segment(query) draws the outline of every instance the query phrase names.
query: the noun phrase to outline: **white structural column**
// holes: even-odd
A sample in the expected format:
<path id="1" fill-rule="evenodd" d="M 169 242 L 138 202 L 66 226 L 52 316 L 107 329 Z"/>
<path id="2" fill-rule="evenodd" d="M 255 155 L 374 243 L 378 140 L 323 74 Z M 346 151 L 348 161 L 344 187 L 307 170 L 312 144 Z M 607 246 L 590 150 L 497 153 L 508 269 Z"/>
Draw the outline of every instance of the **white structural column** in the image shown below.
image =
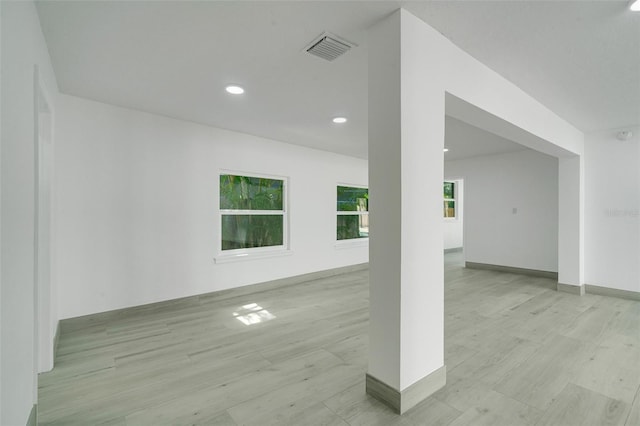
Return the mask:
<path id="1" fill-rule="evenodd" d="M 370 340 L 367 392 L 403 413 L 445 385 L 446 373 L 444 365 L 444 319 L 442 197 L 444 125 L 444 92 L 440 85 L 435 85 L 432 65 L 418 41 L 412 34 L 422 23 L 403 11 L 399 11 L 372 27 L 369 39 L 369 170 L 371 235 L 370 240 Z"/>
<path id="2" fill-rule="evenodd" d="M 399 10 L 371 27 L 369 37 L 369 121 L 370 254 L 370 345 L 366 392 L 384 401 L 401 413 L 407 410 L 444 385 L 446 380 L 443 351 L 444 332 L 442 193 L 445 98 L 458 99 L 449 106 L 459 118 L 528 147 L 559 158 L 560 201 L 559 208 L 559 289 L 581 294 L 583 290 L 583 219 L 584 215 L 583 170 L 584 135 L 520 89 L 461 50 L 435 30 L 405 10 Z"/>
<path id="3" fill-rule="evenodd" d="M 559 157 L 559 225 L 558 248 L 558 290 L 581 295 L 585 293 L 584 281 L 584 160 L 582 155 Z"/>

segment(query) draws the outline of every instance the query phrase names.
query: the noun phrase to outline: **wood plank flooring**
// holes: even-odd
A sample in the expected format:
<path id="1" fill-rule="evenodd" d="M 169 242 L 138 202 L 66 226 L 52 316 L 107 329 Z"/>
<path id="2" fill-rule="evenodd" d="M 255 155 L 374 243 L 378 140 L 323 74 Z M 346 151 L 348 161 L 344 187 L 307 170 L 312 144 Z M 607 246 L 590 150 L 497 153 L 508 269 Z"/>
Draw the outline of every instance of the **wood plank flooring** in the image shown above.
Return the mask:
<path id="1" fill-rule="evenodd" d="M 112 315 L 96 316 L 66 323 L 60 338 L 55 370 L 39 376 L 39 422 L 44 425 L 450 425 L 629 425 L 640 426 L 640 302 L 589 295 L 580 297 L 554 291 L 549 279 L 461 268 L 461 253 L 445 254 L 445 361 L 448 371 L 447 386 L 401 417 L 365 394 L 364 381 L 367 364 L 368 328 L 368 272 L 361 271 L 246 295 L 234 291 L 201 296 Z"/>

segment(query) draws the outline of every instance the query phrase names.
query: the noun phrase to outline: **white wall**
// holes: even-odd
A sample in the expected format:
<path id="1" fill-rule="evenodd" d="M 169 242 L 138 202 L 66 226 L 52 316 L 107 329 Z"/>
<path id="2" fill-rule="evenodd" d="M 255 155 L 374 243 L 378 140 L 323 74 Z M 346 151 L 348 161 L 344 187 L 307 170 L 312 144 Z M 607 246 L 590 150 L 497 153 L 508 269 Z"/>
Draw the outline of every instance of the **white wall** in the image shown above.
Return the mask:
<path id="1" fill-rule="evenodd" d="M 489 264 L 557 272 L 558 268 L 558 159 L 530 150 L 445 162 L 445 175 L 464 176 L 465 194 L 464 248 L 466 261 Z M 514 207 L 518 213 L 513 213 Z"/>
<path id="2" fill-rule="evenodd" d="M 631 291 L 640 292 L 640 127 L 620 129 L 631 130 L 634 135 L 628 142 L 616 139 L 617 130 L 606 131 L 586 135 L 585 142 L 585 213 L 585 282 L 589 284 Z"/>
<path id="3" fill-rule="evenodd" d="M 35 107 L 34 102 L 34 66 L 38 65 L 43 83 L 52 95 L 50 107 L 55 108 L 55 96 L 57 87 L 35 7 L 32 2 L 4 2 L 0 3 L 1 15 L 2 109 L 1 207 L 2 258 L 1 263 L 1 345 L 2 349 L 1 368 L 1 412 L 0 425 L 22 425 L 26 423 L 33 405 L 37 398 L 37 378 L 35 362 L 34 261 L 34 193 L 35 189 L 34 150 Z"/>
<path id="4" fill-rule="evenodd" d="M 336 183 L 367 184 L 367 162 L 362 160 L 112 106 L 69 96 L 61 96 L 57 120 L 58 143 L 55 160 L 57 187 L 57 266 L 61 319 L 220 290 L 368 261 L 367 245 L 336 249 Z M 219 233 L 216 225 L 219 174 L 221 169 L 289 177 L 290 235 L 292 256 L 214 264 Z"/>
<path id="5" fill-rule="evenodd" d="M 463 233 L 464 211 L 464 180 L 457 180 L 457 176 L 448 176 L 445 174 L 445 180 L 455 182 L 456 210 L 456 219 L 445 218 L 443 226 L 444 242 L 444 249 L 451 249 L 463 247 Z M 446 163 L 445 161 L 445 172 L 446 174 Z"/>

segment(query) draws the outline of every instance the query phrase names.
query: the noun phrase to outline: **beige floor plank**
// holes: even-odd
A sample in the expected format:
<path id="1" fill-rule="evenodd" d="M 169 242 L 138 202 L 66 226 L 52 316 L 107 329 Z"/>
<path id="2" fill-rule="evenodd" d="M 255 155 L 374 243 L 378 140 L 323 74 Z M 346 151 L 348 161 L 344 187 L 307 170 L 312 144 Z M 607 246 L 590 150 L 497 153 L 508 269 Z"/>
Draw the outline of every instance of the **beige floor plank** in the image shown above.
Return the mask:
<path id="1" fill-rule="evenodd" d="M 577 317 L 570 323 L 565 323 L 563 327 L 559 330 L 559 334 L 569 337 L 577 339 L 595 342 L 600 342 L 603 338 L 608 328 L 615 319 L 620 316 L 621 312 L 606 306 L 599 305 L 591 307 Z"/>
<path id="2" fill-rule="evenodd" d="M 363 368 L 342 364 L 333 367 L 316 375 L 310 375 L 297 382 L 283 387 L 232 407 L 227 411 L 238 424 L 258 424 L 262 422 L 269 424 L 278 424 L 289 423 L 291 419 L 299 416 L 303 412 L 316 404 L 316 400 L 322 400 L 334 395 L 364 375 Z"/>
<path id="3" fill-rule="evenodd" d="M 328 369 L 341 365 L 341 360 L 326 351 L 318 350 L 313 353 L 296 358 L 292 358 L 282 363 L 257 369 L 253 362 L 245 362 L 247 368 L 244 375 L 240 375 L 230 366 L 226 369 L 230 370 L 226 376 L 211 381 L 208 386 L 186 390 L 180 395 L 170 400 L 151 405 L 145 409 L 130 413 L 127 417 L 128 421 L 144 424 L 165 423 L 175 419 L 190 419 L 196 417 L 209 417 L 242 403 L 276 391 L 284 386 L 302 381 L 306 378 L 315 376 Z"/>
<path id="4" fill-rule="evenodd" d="M 638 325 L 640 320 L 640 304 L 632 302 L 625 307 L 621 307 L 621 313 L 612 320 L 609 328 L 614 332 L 640 340 L 640 326 Z"/>
<path id="5" fill-rule="evenodd" d="M 104 422 L 111 415 L 125 416 L 139 409 L 170 401 L 192 391 L 221 384 L 228 380 L 244 376 L 249 373 L 263 372 L 271 377 L 280 371 L 257 354 L 249 354 L 235 359 L 213 360 L 209 363 L 190 364 L 186 367 L 157 371 L 140 370 L 131 375 L 131 370 L 126 370 L 120 375 L 117 370 L 114 376 L 89 392 L 74 388 L 48 396 L 40 402 L 44 420 L 50 417 L 61 418 L 65 421 L 72 421 L 86 417 Z M 102 407 L 109 407 L 109 410 L 101 410 Z M 64 404 L 65 399 L 71 403 Z"/>
<path id="6" fill-rule="evenodd" d="M 351 425 L 396 425 L 407 426 L 424 425 L 443 426 L 449 423 L 460 414 L 460 412 L 432 398 L 420 404 L 401 416 L 394 413 L 385 405 L 365 393 L 365 382 L 361 381 L 324 401 L 325 405 L 337 414 Z"/>
<path id="7" fill-rule="evenodd" d="M 480 400 L 476 403 L 471 405 L 465 412 L 449 425 L 453 426 L 533 426 L 542 415 L 541 411 L 494 391 L 490 391 Z"/>
<path id="8" fill-rule="evenodd" d="M 442 426 L 449 425 L 452 421 L 460 416 L 461 412 L 433 397 L 432 396 L 407 412 L 403 416 L 410 419 L 415 425 Z"/>
<path id="9" fill-rule="evenodd" d="M 186 400 L 179 406 L 171 405 L 172 412 L 162 411 L 163 406 L 153 407 L 130 414 L 125 418 L 127 426 L 148 426 L 183 425 L 222 425 L 235 426 L 237 425 L 230 415 L 225 411 L 221 411 L 206 405 L 199 406 L 184 404 L 190 402 Z"/>
<path id="10" fill-rule="evenodd" d="M 554 399 L 565 387 L 570 380 L 576 373 L 576 369 L 594 346 L 589 343 L 567 337 L 553 334 L 546 341 L 542 346 L 517 368 L 512 370 L 493 388 L 509 397 L 543 410 L 547 409 Z"/>
<path id="11" fill-rule="evenodd" d="M 438 391 L 432 397 L 460 411 L 465 411 L 468 406 L 473 405 L 482 400 L 491 389 L 491 387 L 481 382 L 465 377 L 456 375 L 452 372 L 447 374 L 447 385 Z"/>
<path id="12" fill-rule="evenodd" d="M 557 399 L 536 425 L 539 426 L 603 426 L 624 425 L 630 407 L 624 402 L 608 398 L 600 394 L 572 384 L 568 384 L 558 397 Z"/>
<path id="13" fill-rule="evenodd" d="M 479 425 L 586 424 L 600 422 L 633 426 L 640 424 L 640 302 L 589 295 L 579 297 L 550 290 L 551 280 L 490 271 L 470 270 L 460 267 L 461 253 L 445 254 L 445 360 L 448 370 L 447 386 L 401 417 L 365 393 L 364 376 L 368 361 L 368 271 L 362 271 L 251 293 L 241 289 L 64 321 L 54 371 L 39 376 L 39 419 L 41 424 L 96 425 L 278 424 L 283 425 Z M 239 321 L 236 314 L 253 302 L 275 315 L 274 320 L 248 326 Z"/>
<path id="14" fill-rule="evenodd" d="M 326 344 L 323 348 L 337 356 L 347 364 L 354 364 L 364 366 L 368 365 L 368 335 L 364 329 L 359 334 L 348 336 L 339 341 Z"/>
<path id="15" fill-rule="evenodd" d="M 453 342 L 451 338 L 445 338 L 445 365 L 447 366 L 447 370 L 450 371 L 454 370 L 459 365 L 477 354 L 477 351 L 469 348 L 467 346 Z"/>
<path id="16" fill-rule="evenodd" d="M 318 403 L 300 412 L 299 412 L 287 419 L 277 424 L 280 425 L 289 425 L 293 426 L 302 425 L 329 426 L 349 426 L 347 422 L 346 422 L 322 403 Z"/>
<path id="17" fill-rule="evenodd" d="M 623 345 L 618 345 L 608 347 L 600 346 L 596 347 L 587 359 L 582 364 L 571 382 L 585 388 L 599 393 L 613 399 L 618 399 L 631 404 L 634 400 L 640 381 L 640 348 L 630 347 Z"/>
<path id="18" fill-rule="evenodd" d="M 354 387 L 350 388 L 345 391 L 348 395 L 344 395 L 338 394 L 324 403 L 335 412 L 351 426 L 414 426 L 417 424 L 407 416 L 400 416 L 391 411 L 388 406 L 369 396 L 364 391 L 364 383 Z"/>
<path id="19" fill-rule="evenodd" d="M 640 425 L 640 386 L 634 400 L 632 407 L 625 423 L 625 426 L 633 426 Z"/>
<path id="20" fill-rule="evenodd" d="M 517 343 L 510 347 L 506 347 L 501 350 L 490 351 L 488 350 L 478 351 L 458 365 L 448 371 L 457 376 L 471 378 L 491 386 L 495 385 L 504 378 L 511 371 L 518 368 L 524 363 L 536 352 L 542 347 L 538 344 L 517 338 Z"/>
<path id="21" fill-rule="evenodd" d="M 368 331 L 368 325 L 365 323 L 356 323 L 354 324 L 310 335 L 306 333 L 301 333 L 293 339 L 281 341 L 279 344 L 269 346 L 258 351 L 268 360 L 272 362 L 277 362 L 299 354 L 303 354 L 314 350 L 319 347 L 323 347 L 348 338 L 353 338 L 362 335 Z"/>

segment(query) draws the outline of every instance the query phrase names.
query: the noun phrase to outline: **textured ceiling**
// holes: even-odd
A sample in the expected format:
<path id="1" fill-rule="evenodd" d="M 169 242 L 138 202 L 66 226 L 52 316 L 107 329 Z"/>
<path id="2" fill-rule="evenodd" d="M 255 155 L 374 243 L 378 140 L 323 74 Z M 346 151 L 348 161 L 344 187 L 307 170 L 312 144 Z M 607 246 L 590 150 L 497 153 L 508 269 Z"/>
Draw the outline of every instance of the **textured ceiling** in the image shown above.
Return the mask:
<path id="1" fill-rule="evenodd" d="M 367 157 L 367 27 L 402 6 L 438 30 L 464 50 L 511 81 L 578 128 L 586 132 L 640 124 L 640 13 L 629 13 L 626 1 L 493 1 L 401 2 L 396 1 L 204 2 L 90 2 L 38 1 L 39 14 L 61 92 L 145 111 L 363 158 Z M 323 31 L 331 31 L 359 45 L 332 63 L 304 53 L 303 48 Z M 224 85 L 235 82 L 246 87 L 246 95 L 234 98 L 224 92 Z M 333 125 L 330 118 L 341 114 L 350 118 L 346 125 Z"/>

